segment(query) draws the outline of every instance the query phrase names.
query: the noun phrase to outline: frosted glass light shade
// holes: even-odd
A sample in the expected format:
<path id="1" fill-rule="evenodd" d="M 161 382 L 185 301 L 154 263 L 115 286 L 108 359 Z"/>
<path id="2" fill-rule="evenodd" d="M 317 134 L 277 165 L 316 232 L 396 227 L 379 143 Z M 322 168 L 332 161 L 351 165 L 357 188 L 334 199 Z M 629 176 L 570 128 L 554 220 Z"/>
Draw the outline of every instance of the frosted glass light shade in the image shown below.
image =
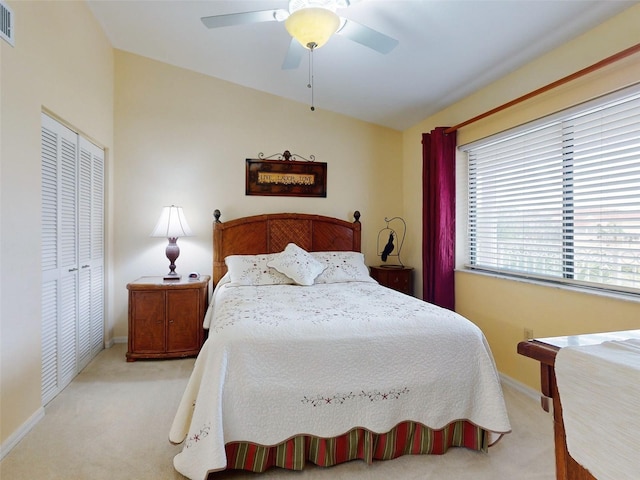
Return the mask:
<path id="1" fill-rule="evenodd" d="M 186 220 L 182 207 L 172 205 L 163 207 L 161 215 L 151 235 L 153 237 L 176 238 L 180 237 L 193 236 L 193 234 Z"/>
<path id="2" fill-rule="evenodd" d="M 315 7 L 310 7 L 298 10 L 292 13 L 285 21 L 285 26 L 290 35 L 294 38 L 304 47 L 309 49 L 322 47 L 337 30 L 340 24 L 340 19 L 336 13 L 325 8 Z"/>

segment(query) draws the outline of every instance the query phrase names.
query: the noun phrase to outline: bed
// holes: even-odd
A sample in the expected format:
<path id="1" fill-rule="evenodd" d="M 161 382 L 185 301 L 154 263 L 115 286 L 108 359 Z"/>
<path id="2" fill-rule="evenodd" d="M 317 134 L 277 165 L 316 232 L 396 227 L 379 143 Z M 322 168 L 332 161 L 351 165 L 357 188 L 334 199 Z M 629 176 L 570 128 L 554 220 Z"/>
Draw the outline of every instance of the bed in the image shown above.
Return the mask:
<path id="1" fill-rule="evenodd" d="M 499 379 L 489 347 L 482 332 L 463 316 L 377 284 L 368 274 L 361 248 L 360 213 L 354 212 L 355 222 L 318 215 L 288 213 L 259 215 L 220 222 L 220 212 L 216 210 L 213 228 L 213 275 L 215 288 L 205 322 L 208 334 L 174 418 L 169 437 L 173 443 L 183 443 L 182 451 L 174 458 L 175 469 L 192 480 L 202 480 L 220 470 L 239 469 L 261 472 L 273 466 L 300 471 L 308 461 L 325 467 L 356 459 L 368 462 L 389 459 L 408 454 L 444 454 L 451 446 L 483 451 L 511 430 Z"/>

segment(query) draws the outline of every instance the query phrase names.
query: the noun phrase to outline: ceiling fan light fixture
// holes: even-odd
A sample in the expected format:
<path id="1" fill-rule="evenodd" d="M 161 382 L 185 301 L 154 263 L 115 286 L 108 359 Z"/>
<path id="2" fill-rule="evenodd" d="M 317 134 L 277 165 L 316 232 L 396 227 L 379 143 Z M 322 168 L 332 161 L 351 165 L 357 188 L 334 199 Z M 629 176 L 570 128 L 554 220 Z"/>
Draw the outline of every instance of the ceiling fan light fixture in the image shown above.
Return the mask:
<path id="1" fill-rule="evenodd" d="M 294 11 L 285 21 L 285 26 L 290 35 L 294 38 L 304 47 L 309 49 L 322 47 L 336 31 L 340 25 L 340 19 L 336 13 L 325 8 L 319 7 L 311 7 Z"/>

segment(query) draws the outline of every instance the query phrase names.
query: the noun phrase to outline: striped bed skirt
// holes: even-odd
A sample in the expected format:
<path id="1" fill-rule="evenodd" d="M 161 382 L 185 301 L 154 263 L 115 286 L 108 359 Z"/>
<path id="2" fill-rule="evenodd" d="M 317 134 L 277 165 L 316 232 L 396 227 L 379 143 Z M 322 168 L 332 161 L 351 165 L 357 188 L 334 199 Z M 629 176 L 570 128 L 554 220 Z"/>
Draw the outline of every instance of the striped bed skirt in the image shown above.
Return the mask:
<path id="1" fill-rule="evenodd" d="M 387 460 L 409 454 L 443 454 L 451 447 L 462 447 L 487 452 L 489 436 L 487 431 L 463 420 L 451 423 L 441 430 L 434 430 L 415 422 L 403 422 L 387 433 L 377 434 L 362 428 L 355 428 L 343 435 L 331 438 L 323 438 L 306 435 L 297 436 L 274 446 L 263 446 L 248 442 L 233 442 L 226 445 L 227 469 L 237 469 L 262 472 L 273 466 L 291 470 L 302 470 L 307 462 L 326 467 L 357 459 L 370 463 L 374 460 Z"/>

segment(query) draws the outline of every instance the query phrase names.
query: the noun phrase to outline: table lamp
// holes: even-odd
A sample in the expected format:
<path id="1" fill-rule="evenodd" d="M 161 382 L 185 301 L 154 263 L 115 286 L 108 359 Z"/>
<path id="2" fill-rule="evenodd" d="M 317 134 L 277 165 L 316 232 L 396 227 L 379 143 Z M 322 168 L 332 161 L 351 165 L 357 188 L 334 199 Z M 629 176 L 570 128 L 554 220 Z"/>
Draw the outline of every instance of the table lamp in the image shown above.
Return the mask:
<path id="1" fill-rule="evenodd" d="M 164 276 L 164 280 L 180 280 L 182 276 L 175 271 L 176 267 L 175 262 L 179 255 L 180 251 L 177 241 L 178 237 L 193 236 L 192 232 L 187 223 L 182 207 L 173 205 L 163 207 L 162 213 L 151 235 L 153 237 L 163 237 L 167 238 L 169 242 L 166 248 L 166 255 L 170 262 L 170 272 Z"/>

